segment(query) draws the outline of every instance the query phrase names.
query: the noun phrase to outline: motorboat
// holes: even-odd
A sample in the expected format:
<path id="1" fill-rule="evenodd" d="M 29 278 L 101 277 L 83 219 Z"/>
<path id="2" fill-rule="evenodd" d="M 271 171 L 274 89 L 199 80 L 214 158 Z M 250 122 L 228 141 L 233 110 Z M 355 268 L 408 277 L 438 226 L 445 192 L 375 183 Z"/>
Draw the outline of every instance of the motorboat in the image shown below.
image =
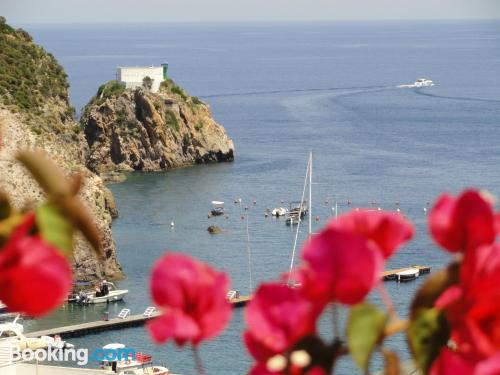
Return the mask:
<path id="1" fill-rule="evenodd" d="M 101 288 L 97 290 L 92 292 L 88 292 L 82 291 L 77 295 L 73 297 L 70 301 L 82 304 L 93 304 L 114 302 L 123 300 L 124 296 L 128 294 L 129 290 L 121 290 L 117 289 L 115 285 L 111 282 L 104 281 L 101 286 Z"/>
<path id="2" fill-rule="evenodd" d="M 420 270 L 416 268 L 410 268 L 410 269 L 396 273 L 396 278 L 398 282 L 401 282 L 413 280 L 419 277 L 420 273 Z"/>
<path id="3" fill-rule="evenodd" d="M 416 80 L 414 84 L 414 87 L 429 87 L 434 86 L 434 85 L 433 81 L 425 78 L 420 78 Z"/>
<path id="4" fill-rule="evenodd" d="M 109 350 L 115 350 L 119 353 L 123 353 L 125 358 L 118 358 L 114 360 L 109 360 L 105 359 L 100 362 L 100 368 L 107 374 L 112 373 L 122 375 L 173 375 L 167 367 L 153 365 L 152 356 L 144 353 L 129 353 L 127 356 L 127 349 L 124 344 L 116 343 L 106 345 L 102 348 L 104 351 Z"/>
<path id="5" fill-rule="evenodd" d="M 224 206 L 224 202 L 218 201 L 212 201 L 212 206 L 211 215 L 214 216 L 219 216 L 224 214 L 225 213 Z"/>
<path id="6" fill-rule="evenodd" d="M 18 317 L 12 322 L 8 322 L 0 324 L 0 340 L 2 344 L 6 344 L 19 349 L 21 351 L 27 349 L 32 349 L 32 350 L 53 348 L 56 349 L 65 349 L 74 347 L 73 345 L 64 341 L 58 336 L 53 337 L 47 336 L 42 336 L 38 338 L 29 338 L 24 335 L 24 328 L 22 324 L 17 323 Z"/>
<path id="7" fill-rule="evenodd" d="M 274 216 L 276 217 L 285 216 L 288 212 L 288 210 L 286 208 L 282 207 L 278 207 L 278 208 L 273 209 L 271 213 L 273 217 Z"/>
<path id="8" fill-rule="evenodd" d="M 0 301 L 0 314 L 8 312 L 7 311 L 7 306 L 3 303 Z"/>

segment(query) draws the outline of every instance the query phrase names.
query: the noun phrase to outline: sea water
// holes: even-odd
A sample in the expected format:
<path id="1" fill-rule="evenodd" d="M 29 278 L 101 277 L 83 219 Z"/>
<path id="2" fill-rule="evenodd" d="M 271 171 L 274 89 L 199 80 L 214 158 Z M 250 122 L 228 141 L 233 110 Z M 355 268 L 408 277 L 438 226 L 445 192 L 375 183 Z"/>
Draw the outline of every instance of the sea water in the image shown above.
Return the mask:
<path id="1" fill-rule="evenodd" d="M 116 315 L 124 307 L 139 315 L 149 304 L 148 283 L 151 266 L 165 251 L 180 251 L 202 259 L 231 274 L 232 288 L 247 294 L 263 280 L 276 280 L 289 269 L 295 233 L 282 219 L 264 218 L 264 212 L 301 198 L 309 151 L 313 151 L 313 231 L 319 230 L 334 214 L 335 200 L 340 214 L 353 207 L 398 209 L 416 225 L 416 237 L 387 262 L 386 268 L 406 267 L 413 264 L 428 265 L 435 271 L 451 260 L 449 256 L 435 247 L 428 236 L 426 211 L 441 191 L 457 192 L 471 185 L 500 194 L 500 22 L 373 22 L 363 23 L 201 24 L 48 26 L 22 25 L 34 35 L 35 40 L 56 56 L 70 77 L 72 102 L 79 111 L 101 84 L 115 77 L 116 66 L 170 64 L 169 75 L 189 92 L 210 104 L 215 119 L 223 125 L 235 142 L 236 162 L 189 167 L 164 173 L 134 173 L 122 184 L 111 185 L 121 216 L 112 224 L 119 259 L 128 278 L 118 285 L 130 290 L 124 301 L 106 306 L 66 306 L 44 320 L 24 322 L 29 330 L 77 323 Z M 76 346 L 94 349 L 112 342 L 121 342 L 139 351 L 149 352 L 176 373 L 194 374 L 190 350 L 153 345 L 142 327 L 89 335 L 71 340 Z M 241 342 L 245 309 L 236 309 L 229 327 L 219 338 L 202 346 L 202 355 L 209 374 L 231 375 L 244 373 L 252 363 Z M 425 277 L 409 283 L 384 283 L 400 315 L 406 316 L 411 297 Z M 228 217 L 207 218 L 212 199 L 225 201 Z M 404 359 L 409 357 L 403 335 L 390 339 L 389 346 L 396 348 Z M 428 88 L 396 87 L 410 84 L 422 77 L 434 80 L 436 86 Z M 358 373 L 353 364 L 347 359 L 338 363 L 337 374 Z M 209 225 L 222 226 L 224 233 L 211 236 L 206 230 Z M 319 327 L 326 337 L 331 331 L 328 316 Z M 307 225 L 300 227 L 299 246 L 307 236 Z M 374 369 L 383 366 L 379 357 L 373 360 Z M 233 203 L 236 198 L 242 198 L 242 206 Z M 370 298 L 378 303 L 377 294 Z"/>

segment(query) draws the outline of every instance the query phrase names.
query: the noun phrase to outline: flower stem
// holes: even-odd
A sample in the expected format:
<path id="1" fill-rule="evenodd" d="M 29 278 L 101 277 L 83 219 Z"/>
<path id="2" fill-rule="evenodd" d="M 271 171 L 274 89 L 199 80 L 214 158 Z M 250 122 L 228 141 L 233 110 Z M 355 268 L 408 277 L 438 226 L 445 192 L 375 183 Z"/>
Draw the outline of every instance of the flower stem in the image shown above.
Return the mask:
<path id="1" fill-rule="evenodd" d="M 390 297 L 382 283 L 380 283 L 378 287 L 379 292 L 383 302 L 386 307 L 390 317 L 393 320 L 397 320 L 399 319 L 396 311 L 395 311 L 393 303 Z"/>
<path id="2" fill-rule="evenodd" d="M 192 346 L 192 350 L 196 368 L 198 375 L 206 375 L 203 365 L 197 346 L 193 345 Z"/>
<path id="3" fill-rule="evenodd" d="M 391 321 L 386 327 L 384 332 L 385 336 L 390 336 L 400 332 L 405 331 L 408 329 L 409 323 L 407 320 L 403 320 L 398 318 L 396 319 Z"/>

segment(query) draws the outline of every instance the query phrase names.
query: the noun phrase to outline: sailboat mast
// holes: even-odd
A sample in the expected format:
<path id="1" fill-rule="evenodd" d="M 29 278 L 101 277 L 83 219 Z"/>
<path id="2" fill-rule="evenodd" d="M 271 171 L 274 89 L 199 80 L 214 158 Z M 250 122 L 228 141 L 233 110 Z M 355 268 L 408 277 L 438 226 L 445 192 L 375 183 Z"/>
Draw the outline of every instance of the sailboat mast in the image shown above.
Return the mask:
<path id="1" fill-rule="evenodd" d="M 304 202 L 307 185 L 308 180 L 308 176 L 310 176 L 311 158 L 309 158 L 307 165 L 306 174 L 304 178 L 304 182 L 302 194 L 300 203 L 299 208 L 300 206 L 299 213 L 299 217 L 295 234 L 294 245 L 293 244 L 292 254 L 289 271 L 288 276 L 287 284 L 290 284 L 293 268 L 296 249 L 297 247 L 299 230 L 301 225 L 301 219 L 300 219 L 303 207 L 303 202 Z"/>
<path id="2" fill-rule="evenodd" d="M 312 232 L 312 172 L 313 154 L 311 150 L 309 158 L 309 216 L 309 236 L 311 236 Z"/>

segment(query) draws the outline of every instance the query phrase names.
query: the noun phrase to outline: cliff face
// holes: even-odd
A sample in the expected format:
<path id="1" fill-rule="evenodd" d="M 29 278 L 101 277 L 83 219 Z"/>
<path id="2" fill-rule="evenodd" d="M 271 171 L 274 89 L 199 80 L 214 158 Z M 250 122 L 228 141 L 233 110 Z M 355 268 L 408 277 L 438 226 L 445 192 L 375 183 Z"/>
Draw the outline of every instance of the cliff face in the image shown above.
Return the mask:
<path id="1" fill-rule="evenodd" d="M 188 95 L 170 80 L 162 82 L 159 93 L 152 93 L 145 89 L 126 90 L 115 81 L 111 81 L 101 87 L 96 95 L 84 109 L 81 122 L 90 150 L 87 166 L 96 173 L 131 170 L 158 171 L 198 163 L 229 161 L 234 160 L 234 145 L 222 126 L 216 123 L 212 117 L 208 105 L 196 98 Z"/>
<path id="2" fill-rule="evenodd" d="M 100 178 L 84 166 L 89 150 L 83 134 L 73 118 L 74 111 L 69 104 L 67 78 L 62 68 L 52 56 L 32 42 L 31 38 L 25 31 L 11 29 L 0 16 L 0 86 L 0 188 L 8 193 L 18 208 L 29 202 L 35 202 L 43 199 L 43 194 L 36 183 L 14 159 L 14 155 L 21 149 L 42 149 L 69 175 L 78 172 L 85 176 L 85 182 L 80 194 L 94 218 L 100 230 L 106 259 L 102 264 L 94 256 L 89 244 L 79 237 L 75 241 L 74 264 L 75 279 L 118 278 L 124 276 L 116 257 L 116 250 L 111 233 L 112 215 L 116 214 L 113 197 Z"/>

